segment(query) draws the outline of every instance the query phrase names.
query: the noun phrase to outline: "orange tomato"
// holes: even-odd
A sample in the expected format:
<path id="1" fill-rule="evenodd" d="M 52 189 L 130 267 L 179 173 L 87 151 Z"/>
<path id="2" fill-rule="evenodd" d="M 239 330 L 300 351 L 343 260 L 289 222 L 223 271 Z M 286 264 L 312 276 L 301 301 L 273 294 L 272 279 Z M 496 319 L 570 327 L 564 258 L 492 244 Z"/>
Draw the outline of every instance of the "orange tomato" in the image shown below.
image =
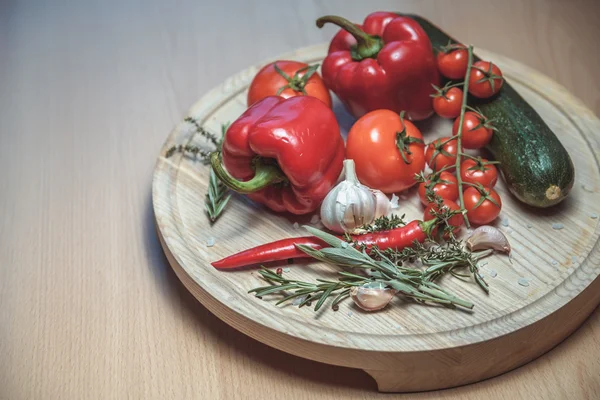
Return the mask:
<path id="1" fill-rule="evenodd" d="M 415 125 L 394 112 L 389 110 L 376 110 L 363 115 L 352 127 L 347 137 L 346 158 L 355 160 L 356 172 L 360 182 L 374 189 L 378 189 L 386 193 L 400 192 L 409 188 L 416 183 L 415 174 L 423 170 L 425 166 L 424 147 L 422 134 Z"/>

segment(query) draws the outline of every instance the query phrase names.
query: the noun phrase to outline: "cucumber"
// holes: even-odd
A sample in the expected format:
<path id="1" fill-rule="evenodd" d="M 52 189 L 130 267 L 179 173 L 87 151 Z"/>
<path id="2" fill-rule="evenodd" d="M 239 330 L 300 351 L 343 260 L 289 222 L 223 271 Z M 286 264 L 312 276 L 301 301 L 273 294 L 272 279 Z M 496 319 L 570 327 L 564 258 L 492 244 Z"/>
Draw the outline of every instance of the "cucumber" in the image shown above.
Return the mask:
<path id="1" fill-rule="evenodd" d="M 522 202 L 535 207 L 545 208 L 555 205 L 565 199 L 574 184 L 574 165 L 568 153 L 557 137 L 533 108 L 505 81 L 499 93 L 492 98 L 483 100 L 469 96 L 469 104 L 479 108 L 486 117 L 494 120 L 495 132 L 487 148 L 495 159 L 500 162 L 499 168 L 510 192 Z M 459 43 L 426 19 L 415 15 L 406 15 L 419 23 L 428 35 L 435 51 L 450 42 Z M 481 60 L 474 55 L 474 61 Z"/>

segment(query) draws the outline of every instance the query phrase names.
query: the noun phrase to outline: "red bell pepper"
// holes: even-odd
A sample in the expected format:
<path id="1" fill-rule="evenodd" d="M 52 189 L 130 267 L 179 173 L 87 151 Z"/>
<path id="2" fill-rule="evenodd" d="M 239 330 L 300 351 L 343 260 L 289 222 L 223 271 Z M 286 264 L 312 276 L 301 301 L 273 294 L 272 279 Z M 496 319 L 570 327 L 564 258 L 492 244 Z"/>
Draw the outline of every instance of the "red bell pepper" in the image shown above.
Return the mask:
<path id="1" fill-rule="evenodd" d="M 211 164 L 216 174 L 223 183 L 235 191 L 246 194 L 252 199 L 263 204 L 277 212 L 287 211 L 296 214 L 307 214 L 318 208 L 327 194 L 335 184 L 341 172 L 345 152 L 343 140 L 334 113 L 319 99 L 309 96 L 299 96 L 286 99 L 276 96 L 269 96 L 257 102 L 244 112 L 227 130 L 222 147 L 222 157 L 216 152 L 211 157 Z"/>
<path id="2" fill-rule="evenodd" d="M 374 12 L 366 17 L 363 25 L 356 25 L 341 17 L 335 16 L 325 16 L 317 20 L 317 26 L 321 27 L 326 23 L 333 23 L 343 28 L 332 39 L 327 56 L 322 65 L 322 73 L 325 83 L 340 99 L 351 114 L 358 118 L 370 111 L 381 109 L 389 109 L 398 113 L 405 110 L 410 120 L 422 120 L 433 114 L 431 94 L 435 93 L 432 84 L 439 85 L 440 78 L 436 66 L 431 43 L 426 33 L 417 22 L 410 18 L 389 12 Z"/>

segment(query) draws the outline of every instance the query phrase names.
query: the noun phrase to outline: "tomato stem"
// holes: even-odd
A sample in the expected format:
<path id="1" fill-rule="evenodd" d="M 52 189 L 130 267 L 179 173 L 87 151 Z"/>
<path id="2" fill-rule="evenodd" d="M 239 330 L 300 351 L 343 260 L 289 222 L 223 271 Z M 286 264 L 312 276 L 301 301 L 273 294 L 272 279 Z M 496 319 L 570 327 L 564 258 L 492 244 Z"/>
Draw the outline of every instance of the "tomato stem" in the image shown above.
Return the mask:
<path id="1" fill-rule="evenodd" d="M 465 209 L 464 204 L 464 199 L 462 187 L 463 184 L 460 172 L 462 141 L 462 131 L 467 103 L 469 84 L 469 78 L 473 62 L 473 46 L 469 45 L 467 50 L 468 52 L 468 62 L 464 82 L 463 92 L 464 92 L 459 120 L 459 128 L 456 136 L 458 150 L 455 164 L 457 172 L 457 179 L 459 194 L 459 205 L 462 211 Z M 470 229 L 470 224 L 465 211 L 464 216 L 465 226 Z"/>

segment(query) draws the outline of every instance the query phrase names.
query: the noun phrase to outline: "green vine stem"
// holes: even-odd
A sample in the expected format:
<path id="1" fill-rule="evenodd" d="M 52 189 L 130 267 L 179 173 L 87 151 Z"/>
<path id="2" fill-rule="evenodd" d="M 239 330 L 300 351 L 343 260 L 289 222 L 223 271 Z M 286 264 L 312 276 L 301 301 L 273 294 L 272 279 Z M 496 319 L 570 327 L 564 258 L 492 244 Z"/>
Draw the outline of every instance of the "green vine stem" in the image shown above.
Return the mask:
<path id="1" fill-rule="evenodd" d="M 465 211 L 464 206 L 463 192 L 462 187 L 463 183 L 460 174 L 460 169 L 462 149 L 462 130 L 467 103 L 469 84 L 469 78 L 473 62 L 473 45 L 468 45 L 468 63 L 464 81 L 463 94 L 460 117 L 459 118 L 459 128 L 456 136 L 458 150 L 455 165 L 457 173 L 457 179 L 459 194 L 459 204 L 463 214 L 466 227 L 470 229 L 470 224 Z"/>

